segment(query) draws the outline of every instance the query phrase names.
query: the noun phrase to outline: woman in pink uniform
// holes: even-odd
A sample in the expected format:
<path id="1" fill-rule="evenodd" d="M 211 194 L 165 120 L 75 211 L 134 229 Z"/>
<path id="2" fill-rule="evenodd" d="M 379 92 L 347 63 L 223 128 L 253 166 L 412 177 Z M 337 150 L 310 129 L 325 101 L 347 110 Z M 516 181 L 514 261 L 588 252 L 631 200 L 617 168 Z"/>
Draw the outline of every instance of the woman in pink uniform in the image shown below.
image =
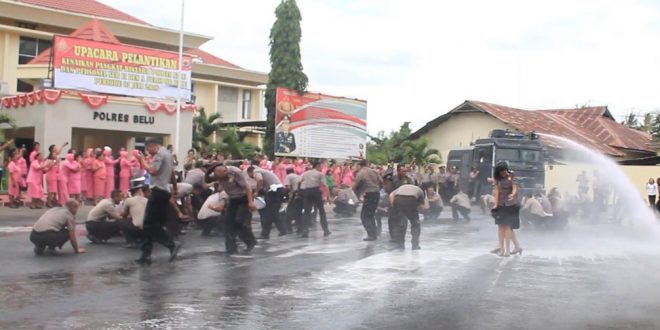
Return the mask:
<path id="1" fill-rule="evenodd" d="M 22 188 L 26 188 L 27 186 L 26 182 L 28 171 L 27 162 L 24 156 L 25 156 L 25 147 L 23 147 L 18 150 L 18 155 L 17 164 L 19 167 L 22 173 L 23 177 L 23 183 Z"/>
<path id="2" fill-rule="evenodd" d="M 119 188 L 126 197 L 130 186 L 130 180 L 132 173 L 132 166 L 131 162 L 128 158 L 128 152 L 123 150 L 120 153 L 119 163 L 120 167 L 120 171 L 119 175 L 120 179 L 119 184 Z"/>
<path id="3" fill-rule="evenodd" d="M 354 172 L 350 163 L 346 162 L 343 169 L 342 174 L 342 178 L 341 182 L 342 186 L 348 187 L 352 187 L 354 179 Z"/>
<path id="4" fill-rule="evenodd" d="M 43 208 L 43 199 L 44 195 L 43 188 L 43 183 L 44 173 L 49 170 L 49 163 L 45 162 L 43 154 L 37 152 L 34 156 L 34 161 L 31 162 L 29 172 L 27 178 L 28 190 L 28 194 L 31 199 L 30 209 L 39 209 Z"/>
<path id="5" fill-rule="evenodd" d="M 31 153 L 29 155 L 29 160 L 31 164 L 37 157 L 37 155 L 40 151 L 40 143 L 38 142 L 34 142 L 33 145 Z"/>
<path id="6" fill-rule="evenodd" d="M 94 160 L 91 168 L 93 173 L 93 192 L 95 201 L 95 205 L 104 198 L 106 191 L 106 177 L 107 173 L 105 165 L 104 155 L 102 150 L 98 150 L 96 154 L 96 158 Z"/>
<path id="7" fill-rule="evenodd" d="M 51 153 L 46 161 L 49 166 L 48 170 L 45 175 L 46 183 L 46 189 L 47 193 L 46 206 L 50 208 L 57 206 L 58 185 L 59 165 L 59 160 L 56 153 Z"/>
<path id="8" fill-rule="evenodd" d="M 72 199 L 79 200 L 81 197 L 81 188 L 82 180 L 81 182 L 82 174 L 80 160 L 80 154 L 69 153 L 65 156 L 65 160 L 62 166 L 61 171 L 66 173 L 67 181 L 67 189 L 69 194 Z"/>
<path id="9" fill-rule="evenodd" d="M 302 159 L 297 159 L 294 164 L 294 172 L 298 175 L 302 175 L 305 171 L 305 169 L 304 164 Z"/>
<path id="10" fill-rule="evenodd" d="M 85 199 L 88 200 L 92 200 L 94 197 L 93 190 L 94 192 L 93 183 L 93 175 L 92 166 L 94 159 L 94 151 L 92 148 L 88 148 L 85 153 L 85 155 L 81 162 L 81 189 Z"/>
<path id="11" fill-rule="evenodd" d="M 106 173 L 106 178 L 105 185 L 106 183 L 104 198 L 110 198 L 112 190 L 115 190 L 116 185 L 115 182 L 115 167 L 119 160 L 119 159 L 115 160 L 112 155 L 112 149 L 106 148 L 104 152 L 105 157 L 104 157 Z"/>
<path id="12" fill-rule="evenodd" d="M 9 183 L 8 192 L 10 200 L 9 208 L 16 208 L 20 206 L 20 199 L 21 189 L 24 185 L 24 178 L 22 170 L 18 162 L 21 157 L 20 150 L 22 149 L 18 149 L 13 151 L 11 155 L 11 159 L 7 167 L 9 172 Z"/>

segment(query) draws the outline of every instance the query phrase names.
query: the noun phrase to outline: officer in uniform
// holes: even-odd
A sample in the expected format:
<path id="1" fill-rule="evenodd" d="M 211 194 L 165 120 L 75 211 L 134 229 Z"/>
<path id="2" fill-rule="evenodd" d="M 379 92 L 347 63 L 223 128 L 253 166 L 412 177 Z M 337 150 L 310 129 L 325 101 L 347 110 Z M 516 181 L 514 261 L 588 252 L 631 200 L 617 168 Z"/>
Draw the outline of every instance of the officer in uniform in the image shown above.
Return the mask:
<path id="1" fill-rule="evenodd" d="M 251 166 L 246 170 L 249 177 L 256 181 L 256 193 L 260 196 L 264 196 L 266 207 L 259 211 L 261 220 L 262 232 L 260 239 L 268 240 L 270 237 L 270 232 L 274 222 L 280 236 L 286 235 L 287 230 L 283 222 L 279 220 L 279 211 L 282 205 L 285 193 L 284 188 L 280 180 L 273 172 L 264 170 L 258 167 Z"/>
<path id="2" fill-rule="evenodd" d="M 395 233 L 391 233 L 392 239 L 398 244 L 399 248 L 405 248 L 405 236 L 407 229 L 408 220 L 411 224 L 412 244 L 412 250 L 420 250 L 420 243 L 421 225 L 419 217 L 419 209 L 424 207 L 424 193 L 421 188 L 415 185 L 405 184 L 390 193 L 389 197 L 391 206 L 390 213 L 390 220 L 394 225 Z"/>
<path id="3" fill-rule="evenodd" d="M 246 252 L 253 250 L 257 243 L 251 228 L 252 211 L 257 210 L 254 201 L 253 191 L 247 181 L 247 178 L 239 168 L 221 163 L 216 163 L 210 167 L 207 176 L 207 180 L 212 179 L 217 181 L 222 190 L 226 192 L 229 197 L 229 202 L 226 211 L 226 229 L 225 240 L 226 250 L 228 254 L 235 254 L 239 251 L 236 240 L 237 236 L 246 244 Z"/>
<path id="4" fill-rule="evenodd" d="M 382 179 L 378 172 L 369 167 L 369 163 L 365 160 L 361 160 L 359 163 L 360 169 L 353 185 L 353 189 L 356 195 L 359 196 L 364 195 L 364 201 L 361 213 L 361 221 L 367 233 L 367 237 L 363 241 L 375 241 L 377 238 L 377 228 L 375 218 L 377 208 L 379 203 L 380 195 L 379 191 L 383 183 Z"/>

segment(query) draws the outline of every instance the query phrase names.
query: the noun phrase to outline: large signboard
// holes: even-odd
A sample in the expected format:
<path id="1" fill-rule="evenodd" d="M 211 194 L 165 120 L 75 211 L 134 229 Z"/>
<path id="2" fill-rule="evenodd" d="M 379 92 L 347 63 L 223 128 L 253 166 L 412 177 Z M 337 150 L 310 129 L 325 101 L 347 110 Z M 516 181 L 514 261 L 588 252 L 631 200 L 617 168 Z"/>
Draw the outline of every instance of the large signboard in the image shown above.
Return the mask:
<path id="1" fill-rule="evenodd" d="M 364 158 L 366 154 L 367 128 L 366 123 L 367 105 L 366 101 L 336 97 L 320 94 L 308 94 L 300 95 L 296 92 L 286 89 L 278 88 L 276 92 L 276 109 L 275 152 L 277 156 L 339 159 Z"/>
<path id="2" fill-rule="evenodd" d="M 107 43 L 60 36 L 56 36 L 53 41 L 53 47 L 54 87 L 60 89 L 69 89 L 102 93 L 162 99 L 176 99 L 178 95 L 177 86 L 179 77 L 178 64 L 178 54 L 159 50 Z M 182 64 L 182 82 L 181 99 L 190 100 L 191 72 L 191 60 L 190 56 L 184 56 Z"/>

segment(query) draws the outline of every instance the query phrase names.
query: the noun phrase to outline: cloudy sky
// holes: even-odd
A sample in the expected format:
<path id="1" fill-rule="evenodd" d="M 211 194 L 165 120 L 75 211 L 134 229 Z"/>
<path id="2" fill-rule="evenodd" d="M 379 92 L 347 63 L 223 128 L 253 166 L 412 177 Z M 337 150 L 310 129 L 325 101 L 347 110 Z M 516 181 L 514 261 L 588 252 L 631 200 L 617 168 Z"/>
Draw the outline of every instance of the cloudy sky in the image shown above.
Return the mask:
<path id="1" fill-rule="evenodd" d="M 529 109 L 572 107 L 585 104 L 607 105 L 618 119 L 631 110 L 639 113 L 660 109 L 660 2 L 651 0 L 519 1 L 467 0 L 463 1 L 397 0 L 298 0 L 303 19 L 302 60 L 311 84 L 308 90 L 363 99 L 369 102 L 369 131 L 390 130 L 408 120 L 417 128 L 468 99 L 478 100 Z M 269 72 L 268 38 L 278 0 L 186 0 L 185 27 L 187 31 L 215 37 L 202 48 L 245 68 Z M 178 28 L 180 0 L 101 0 L 106 3 L 158 26 Z"/>

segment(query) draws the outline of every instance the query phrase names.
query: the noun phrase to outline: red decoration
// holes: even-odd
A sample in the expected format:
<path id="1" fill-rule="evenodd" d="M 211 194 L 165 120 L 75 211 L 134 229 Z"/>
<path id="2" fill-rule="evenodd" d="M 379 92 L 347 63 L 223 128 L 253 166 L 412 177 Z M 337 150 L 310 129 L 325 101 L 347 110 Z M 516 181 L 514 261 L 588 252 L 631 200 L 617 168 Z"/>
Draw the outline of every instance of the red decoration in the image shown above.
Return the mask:
<path id="1" fill-rule="evenodd" d="M 35 93 L 34 91 L 26 94 L 26 99 L 28 104 L 31 105 L 35 103 L 36 102 L 35 97 Z"/>
<path id="2" fill-rule="evenodd" d="M 7 97 L 3 97 L 2 100 L 2 104 L 3 108 L 10 108 L 12 104 L 11 99 L 13 98 L 9 96 Z"/>
<path id="3" fill-rule="evenodd" d="M 39 90 L 35 92 L 35 97 L 36 101 L 41 102 L 39 103 L 43 102 L 43 90 Z"/>
<path id="4" fill-rule="evenodd" d="M 91 94 L 79 93 L 83 102 L 87 104 L 90 108 L 95 109 L 97 109 L 104 104 L 108 103 L 108 96 L 106 95 L 99 95 Z"/>
<path id="5" fill-rule="evenodd" d="M 53 104 L 58 101 L 61 96 L 63 92 L 62 90 L 45 89 L 44 91 L 43 89 L 43 97 L 48 104 Z"/>
<path id="6" fill-rule="evenodd" d="M 177 107 L 175 103 L 168 103 L 150 100 L 145 101 L 145 106 L 149 112 L 154 113 L 160 111 L 164 111 L 170 115 L 176 114 L 176 109 Z M 193 104 L 183 104 L 181 108 L 182 111 L 196 111 L 197 106 Z"/>

